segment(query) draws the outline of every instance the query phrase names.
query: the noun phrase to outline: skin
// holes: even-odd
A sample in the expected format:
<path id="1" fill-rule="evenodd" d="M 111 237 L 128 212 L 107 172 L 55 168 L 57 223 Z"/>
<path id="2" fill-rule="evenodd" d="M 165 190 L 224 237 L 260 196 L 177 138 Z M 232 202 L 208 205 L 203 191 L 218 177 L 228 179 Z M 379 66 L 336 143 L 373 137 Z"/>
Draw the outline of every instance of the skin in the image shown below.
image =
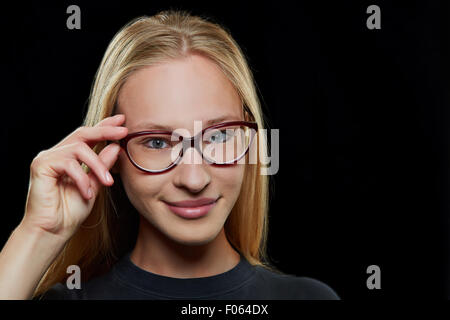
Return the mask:
<path id="1" fill-rule="evenodd" d="M 225 235 L 224 225 L 239 195 L 244 175 L 245 164 L 221 167 L 212 166 L 206 163 L 181 163 L 168 172 L 156 175 L 147 174 L 134 167 L 122 149 L 112 172 L 119 173 L 128 197 L 140 214 L 140 225 L 136 244 L 131 254 L 131 261 L 141 269 L 161 275 L 177 278 L 194 278 L 210 276 L 225 272 L 236 266 L 239 261 L 239 253 L 232 248 Z M 117 113 L 125 114 L 125 125 L 130 133 L 154 128 L 140 126 L 140 123 L 150 121 L 159 124 L 188 130 L 190 137 L 199 131 L 193 121 L 202 121 L 202 128 L 207 128 L 206 121 L 223 116 L 228 116 L 226 120 L 244 120 L 240 96 L 231 83 L 215 63 L 201 55 L 191 55 L 185 58 L 167 61 L 161 64 L 140 69 L 129 77 L 119 92 Z M 220 198 L 216 204 L 205 217 L 189 220 L 173 214 L 162 200 L 173 202 L 200 198 L 202 197 Z M 201 157 L 195 149 L 189 148 L 183 157 Z"/>

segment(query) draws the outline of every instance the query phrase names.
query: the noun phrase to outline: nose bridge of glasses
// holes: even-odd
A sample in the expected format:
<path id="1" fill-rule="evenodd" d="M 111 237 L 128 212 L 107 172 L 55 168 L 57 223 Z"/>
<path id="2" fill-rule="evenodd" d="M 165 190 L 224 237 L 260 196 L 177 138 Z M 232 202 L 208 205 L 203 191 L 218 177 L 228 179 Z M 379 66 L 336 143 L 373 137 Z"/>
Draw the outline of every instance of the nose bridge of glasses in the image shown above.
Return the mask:
<path id="1" fill-rule="evenodd" d="M 202 153 L 202 149 L 200 149 L 200 142 L 199 144 L 200 139 L 202 136 L 202 132 L 199 132 L 199 133 L 191 137 L 188 137 L 180 136 L 181 140 L 182 138 L 183 148 L 183 153 L 189 149 L 187 148 L 195 148 L 201 155 Z"/>

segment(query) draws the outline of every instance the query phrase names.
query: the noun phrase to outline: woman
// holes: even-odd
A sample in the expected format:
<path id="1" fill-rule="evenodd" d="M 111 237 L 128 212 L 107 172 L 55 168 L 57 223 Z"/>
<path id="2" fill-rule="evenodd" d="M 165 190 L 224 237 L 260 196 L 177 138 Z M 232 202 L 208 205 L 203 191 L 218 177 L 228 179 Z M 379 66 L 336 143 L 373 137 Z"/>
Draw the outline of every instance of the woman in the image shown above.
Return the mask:
<path id="1" fill-rule="evenodd" d="M 336 293 L 324 283 L 314 279 L 284 274 L 269 264 L 266 252 L 269 186 L 268 176 L 261 174 L 261 162 L 251 163 L 250 156 L 256 145 L 264 152 L 268 146 L 257 142 L 257 131 L 263 128 L 263 117 L 250 70 L 239 47 L 224 28 L 205 19 L 177 11 L 164 11 L 154 16 L 135 19 L 122 28 L 110 43 L 96 76 L 84 124 L 55 146 L 38 154 L 30 166 L 30 184 L 24 217 L 0 253 L 0 298 L 67 299 L 339 299 Z M 67 286 L 68 266 L 77 266 L 82 280 L 80 289 Z M 236 147 L 231 152 L 223 147 Z"/>

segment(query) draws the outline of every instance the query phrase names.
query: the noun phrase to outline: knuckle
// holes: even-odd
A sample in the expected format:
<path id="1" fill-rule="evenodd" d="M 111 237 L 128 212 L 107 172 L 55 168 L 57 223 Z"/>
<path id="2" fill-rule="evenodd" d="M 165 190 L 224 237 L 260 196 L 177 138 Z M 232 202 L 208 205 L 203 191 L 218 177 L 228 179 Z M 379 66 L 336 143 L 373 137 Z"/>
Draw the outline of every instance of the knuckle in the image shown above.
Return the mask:
<path id="1" fill-rule="evenodd" d="M 64 167 L 68 168 L 71 171 L 77 170 L 77 166 L 79 166 L 79 163 L 78 165 L 77 161 L 70 159 L 64 159 L 63 162 Z"/>
<path id="2" fill-rule="evenodd" d="M 41 150 L 35 157 L 34 159 L 42 159 L 48 152 L 48 150 Z"/>
<path id="3" fill-rule="evenodd" d="M 79 127 L 74 131 L 79 135 L 81 135 L 86 131 L 87 127 L 88 126 L 84 126 L 84 125 Z"/>
<path id="4" fill-rule="evenodd" d="M 79 152 L 83 152 L 87 149 L 84 147 L 86 147 L 85 143 L 80 141 L 78 141 L 74 143 L 74 148 L 77 149 L 75 150 Z"/>
<path id="5" fill-rule="evenodd" d="M 30 165 L 30 169 L 31 171 L 35 171 L 40 164 L 41 160 L 41 159 L 37 157 L 35 157 L 32 161 Z"/>
<path id="6" fill-rule="evenodd" d="M 67 167 L 72 174 L 73 178 L 73 179 L 77 180 L 83 184 L 85 184 L 88 182 L 87 179 L 88 178 L 86 174 L 84 174 L 83 170 L 80 170 L 81 168 L 80 164 L 75 160 L 71 159 L 67 159 L 66 161 L 65 159 L 65 163 L 66 169 Z"/>
<path id="7" fill-rule="evenodd" d="M 36 170 L 39 166 L 40 167 L 43 161 L 43 160 L 47 153 L 47 150 L 42 150 L 44 151 L 40 151 L 33 159 L 30 165 L 30 169 L 32 170 Z"/>

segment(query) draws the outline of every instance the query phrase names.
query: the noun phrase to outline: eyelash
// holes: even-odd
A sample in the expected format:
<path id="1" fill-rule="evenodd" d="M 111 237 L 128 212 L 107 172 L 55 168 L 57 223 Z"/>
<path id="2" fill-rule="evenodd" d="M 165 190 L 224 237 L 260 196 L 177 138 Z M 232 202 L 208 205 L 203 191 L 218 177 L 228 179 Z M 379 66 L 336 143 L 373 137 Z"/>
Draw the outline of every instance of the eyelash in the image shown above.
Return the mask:
<path id="1" fill-rule="evenodd" d="M 153 138 L 144 139 L 146 140 L 142 141 L 142 145 L 148 145 L 146 144 L 150 141 L 162 141 L 169 145 L 170 145 L 171 140 L 169 143 L 165 140 L 167 139 L 162 138 L 158 138 L 152 137 Z M 152 149 L 156 149 L 156 150 L 160 149 L 164 149 L 162 148 L 150 148 Z"/>
<path id="2" fill-rule="evenodd" d="M 146 139 L 141 143 L 144 145 L 148 145 L 146 144 L 150 141 L 162 141 L 169 145 L 174 141 L 168 141 L 165 139 L 163 138 L 153 137 L 151 138 Z M 227 134 L 226 130 L 219 130 L 225 137 Z M 165 149 L 163 148 L 150 148 L 156 150 Z M 224 139 L 226 140 L 223 141 L 227 141 L 231 136 L 227 136 L 229 137 Z M 214 135 L 210 136 L 213 137 Z"/>

